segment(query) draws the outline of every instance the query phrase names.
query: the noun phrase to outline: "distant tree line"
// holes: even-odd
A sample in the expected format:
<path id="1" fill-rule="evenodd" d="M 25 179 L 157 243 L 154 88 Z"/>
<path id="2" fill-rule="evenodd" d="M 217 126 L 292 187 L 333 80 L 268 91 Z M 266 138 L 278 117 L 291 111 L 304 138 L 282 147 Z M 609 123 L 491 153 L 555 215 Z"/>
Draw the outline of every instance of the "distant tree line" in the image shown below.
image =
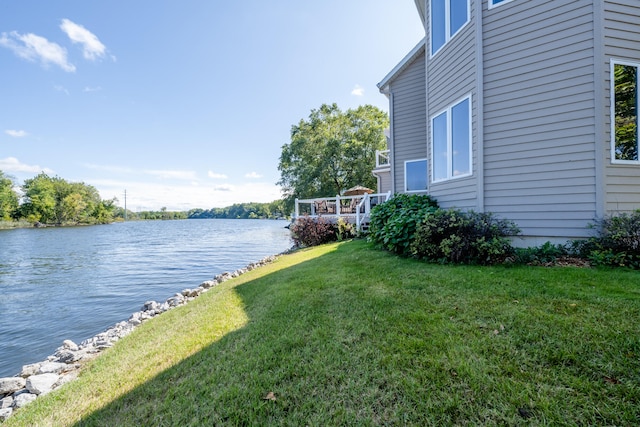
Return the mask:
<path id="1" fill-rule="evenodd" d="M 166 207 L 162 207 L 160 211 L 153 211 L 149 210 L 134 212 L 127 209 L 127 214 L 125 218 L 125 212 L 123 208 L 117 207 L 114 213 L 114 217 L 118 220 L 126 220 L 130 221 L 141 220 L 174 220 L 187 219 L 189 214 L 185 211 L 168 211 Z"/>
<path id="2" fill-rule="evenodd" d="M 275 219 L 284 218 L 288 216 L 286 212 L 284 200 L 277 200 L 269 203 L 242 203 L 222 208 L 213 208 L 208 210 L 200 209 L 193 209 L 188 212 L 188 219 L 205 219 L 209 218 L 230 219 Z"/>
<path id="3" fill-rule="evenodd" d="M 33 178 L 25 180 L 21 188 L 21 197 L 15 190 L 14 181 L 0 170 L 0 220 L 6 221 L 19 220 L 50 225 L 102 224 L 113 222 L 116 199 L 102 200 L 98 192 L 93 186 L 82 183 L 69 182 L 59 177 L 51 177 L 44 173 L 40 174 Z"/>

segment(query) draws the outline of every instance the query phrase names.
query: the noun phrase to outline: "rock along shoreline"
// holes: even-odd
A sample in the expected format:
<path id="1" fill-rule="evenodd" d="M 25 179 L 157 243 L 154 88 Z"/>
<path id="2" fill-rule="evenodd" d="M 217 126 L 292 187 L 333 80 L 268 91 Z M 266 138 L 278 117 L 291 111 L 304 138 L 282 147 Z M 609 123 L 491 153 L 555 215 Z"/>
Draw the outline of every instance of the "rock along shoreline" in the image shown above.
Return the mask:
<path id="1" fill-rule="evenodd" d="M 167 311 L 185 304 L 191 301 L 219 284 L 257 268 L 273 262 L 281 255 L 287 254 L 290 250 L 277 255 L 268 256 L 241 269 L 231 272 L 225 272 L 216 276 L 212 279 L 204 282 L 194 289 L 185 289 L 168 298 L 165 302 L 148 301 L 144 303 L 140 311 L 131 314 L 128 320 L 119 322 L 94 336 L 77 344 L 70 340 L 63 341 L 62 346 L 58 347 L 53 355 L 49 356 L 45 361 L 24 366 L 18 375 L 11 377 L 0 378 L 0 423 L 7 419 L 18 409 L 46 394 L 77 378 L 84 363 L 96 357 L 104 350 L 113 346 L 116 341 L 128 335 L 138 326 L 144 322 Z"/>

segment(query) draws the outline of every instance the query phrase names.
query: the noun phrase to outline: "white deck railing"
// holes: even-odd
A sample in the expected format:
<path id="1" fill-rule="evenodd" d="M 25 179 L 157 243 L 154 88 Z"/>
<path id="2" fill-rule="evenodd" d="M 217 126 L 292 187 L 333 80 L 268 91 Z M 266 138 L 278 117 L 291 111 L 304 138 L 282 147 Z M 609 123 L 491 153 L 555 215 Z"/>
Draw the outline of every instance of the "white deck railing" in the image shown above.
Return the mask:
<path id="1" fill-rule="evenodd" d="M 351 196 L 338 196 L 325 198 L 303 199 L 295 199 L 295 207 L 294 220 L 299 217 L 303 216 L 307 216 L 315 218 L 322 217 L 331 220 L 336 220 L 342 218 L 347 221 L 355 224 L 358 231 L 361 231 L 362 225 L 368 222 L 370 214 L 371 208 L 378 204 L 386 202 L 391 196 L 391 192 L 386 193 L 370 194 Z"/>

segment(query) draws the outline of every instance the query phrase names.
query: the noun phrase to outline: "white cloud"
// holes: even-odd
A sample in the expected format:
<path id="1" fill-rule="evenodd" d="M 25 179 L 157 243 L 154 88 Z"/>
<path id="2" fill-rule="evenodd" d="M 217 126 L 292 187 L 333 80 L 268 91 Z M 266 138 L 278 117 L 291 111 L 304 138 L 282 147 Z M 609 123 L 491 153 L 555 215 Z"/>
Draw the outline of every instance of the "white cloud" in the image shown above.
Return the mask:
<path id="1" fill-rule="evenodd" d="M 229 192 L 233 191 L 235 187 L 229 184 L 223 184 L 219 185 L 216 185 L 213 189 L 214 192 Z"/>
<path id="2" fill-rule="evenodd" d="M 67 94 L 65 95 L 70 95 L 70 93 L 64 86 L 58 85 L 54 85 L 54 90 L 60 92 Z"/>
<path id="3" fill-rule="evenodd" d="M 63 47 L 53 42 L 49 42 L 46 38 L 30 33 L 22 35 L 15 31 L 8 33 L 2 33 L 0 36 L 0 45 L 13 51 L 17 56 L 30 61 L 40 61 L 43 66 L 47 67 L 51 64 L 57 65 L 65 71 L 70 72 L 74 72 L 77 68 L 67 60 L 67 50 Z"/>
<path id="4" fill-rule="evenodd" d="M 134 169 L 118 166 L 106 165 L 101 165 L 85 163 L 83 166 L 89 169 L 103 171 L 111 173 L 121 173 L 128 174 L 136 172 Z"/>
<path id="5" fill-rule="evenodd" d="M 103 89 L 99 86 L 93 87 L 86 86 L 83 90 L 83 92 L 97 92 L 102 90 Z"/>
<path id="6" fill-rule="evenodd" d="M 20 162 L 17 158 L 13 157 L 8 157 L 0 160 L 0 170 L 7 172 L 19 172 L 32 173 L 39 174 L 40 172 L 44 172 L 48 174 L 54 173 L 54 171 L 48 168 L 43 168 L 37 165 L 30 165 Z"/>
<path id="7" fill-rule="evenodd" d="M 105 56 L 106 52 L 106 47 L 98 38 L 98 37 L 81 25 L 75 23 L 67 19 L 63 19 L 60 27 L 74 44 L 81 44 L 84 58 L 92 61 Z"/>
<path id="8" fill-rule="evenodd" d="M 211 186 L 202 184 L 195 186 L 190 183 L 165 185 L 161 184 L 126 180 L 114 180 L 88 180 L 84 182 L 96 187 L 103 199 L 119 198 L 119 206 L 124 206 L 124 190 L 127 189 L 127 208 L 133 211 L 148 210 L 158 210 L 164 206 L 169 210 L 187 210 L 197 208 L 209 209 L 213 207 L 225 207 L 237 203 L 249 202 L 266 203 L 281 198 L 281 190 L 276 185 L 255 183 L 240 185 L 223 184 Z"/>
<path id="9" fill-rule="evenodd" d="M 256 172 L 250 172 L 245 175 L 245 178 L 256 179 L 262 178 L 262 175 L 261 175 Z"/>
<path id="10" fill-rule="evenodd" d="M 209 172 L 208 170 L 208 177 L 214 179 L 226 179 L 228 178 L 227 175 L 218 173 L 216 173 L 210 170 Z"/>
<path id="11" fill-rule="evenodd" d="M 27 136 L 28 134 L 26 131 L 22 130 L 5 130 L 5 134 L 9 135 L 9 136 L 17 138 L 21 138 Z"/>
<path id="12" fill-rule="evenodd" d="M 165 179 L 170 179 L 187 180 L 191 181 L 196 180 L 196 172 L 192 171 L 168 170 L 145 170 L 144 173 L 158 178 Z"/>
<path id="13" fill-rule="evenodd" d="M 354 88 L 351 92 L 352 95 L 362 97 L 360 96 L 364 96 L 364 92 L 365 92 L 364 88 L 362 87 L 358 84 L 356 84 Z"/>

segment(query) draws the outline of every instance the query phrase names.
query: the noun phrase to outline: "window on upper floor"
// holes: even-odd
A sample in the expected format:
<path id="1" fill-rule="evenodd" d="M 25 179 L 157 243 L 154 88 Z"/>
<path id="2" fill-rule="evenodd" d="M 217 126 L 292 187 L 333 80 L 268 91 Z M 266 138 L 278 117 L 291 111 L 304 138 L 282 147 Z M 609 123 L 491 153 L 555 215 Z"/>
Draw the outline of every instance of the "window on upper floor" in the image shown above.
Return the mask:
<path id="1" fill-rule="evenodd" d="M 612 128 L 612 163 L 640 163 L 639 153 L 640 127 L 638 121 L 638 110 L 639 100 L 638 93 L 639 73 L 640 65 L 618 61 L 612 61 L 611 74 L 611 86 L 612 100 L 611 104 Z"/>
<path id="2" fill-rule="evenodd" d="M 427 159 L 421 159 L 419 160 L 415 160 L 405 161 L 405 192 L 412 192 L 427 191 Z"/>
<path id="3" fill-rule="evenodd" d="M 491 8 L 507 3 L 511 2 L 513 0 L 488 0 L 489 6 L 489 8 Z"/>
<path id="4" fill-rule="evenodd" d="M 432 167 L 433 181 L 437 182 L 471 175 L 472 170 L 471 115 L 471 98 L 470 96 L 449 107 L 431 119 Z"/>
<path id="5" fill-rule="evenodd" d="M 430 0 L 431 55 L 435 55 L 449 40 L 453 38 L 456 34 L 470 19 L 470 9 L 469 0 Z"/>

